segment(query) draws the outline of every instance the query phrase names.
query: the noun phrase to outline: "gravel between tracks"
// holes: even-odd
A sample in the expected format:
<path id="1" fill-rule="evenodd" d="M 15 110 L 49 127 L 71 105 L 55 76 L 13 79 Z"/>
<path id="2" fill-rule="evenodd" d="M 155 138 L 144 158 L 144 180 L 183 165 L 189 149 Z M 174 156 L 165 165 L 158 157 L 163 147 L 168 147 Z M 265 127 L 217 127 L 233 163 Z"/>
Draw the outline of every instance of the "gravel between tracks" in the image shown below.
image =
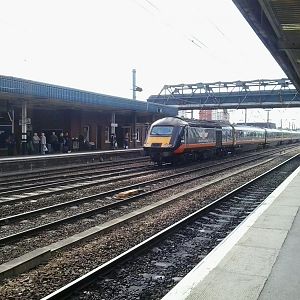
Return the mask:
<path id="1" fill-rule="evenodd" d="M 42 195 L 36 197 L 28 200 L 24 199 L 24 200 L 21 199 L 15 203 L 5 204 L 6 203 L 0 204 L 1 209 L 0 214 L 0 219 L 7 216 L 19 214 L 24 212 L 38 209 L 44 207 L 61 203 L 86 196 L 90 196 L 99 193 L 105 192 L 113 189 L 120 188 L 126 186 L 130 184 L 141 183 L 141 182 L 158 178 L 164 175 L 166 176 L 174 174 L 183 171 L 189 170 L 192 166 L 184 166 L 179 168 L 164 169 L 158 170 L 160 169 L 153 168 L 153 174 L 127 179 L 121 179 L 118 183 L 116 179 L 110 183 L 106 183 L 70 191 L 64 191 L 62 190 L 60 194 Z M 213 162 L 209 161 L 196 165 L 196 167 L 203 167 L 210 166 Z M 229 162 L 233 159 L 230 157 L 227 159 L 222 159 L 221 162 Z M 241 154 L 238 158 L 242 159 L 243 157 Z M 258 152 L 258 154 L 264 154 L 262 153 Z M 217 160 L 214 162 L 218 162 Z"/>
<path id="2" fill-rule="evenodd" d="M 0 263 L 6 262 L 22 255 L 30 251 L 46 246 L 50 244 L 66 238 L 95 226 L 100 225 L 108 221 L 126 214 L 147 205 L 157 202 L 157 199 L 162 199 L 172 195 L 176 194 L 193 187 L 216 179 L 221 176 L 226 176 L 235 170 L 239 172 L 240 166 L 226 171 L 221 172 L 216 175 L 208 176 L 187 183 L 183 183 L 179 186 L 166 189 L 139 199 L 119 208 L 109 210 L 103 213 L 94 214 L 93 216 L 83 217 L 55 228 L 55 230 L 40 231 L 34 235 L 13 243 L 8 243 L 2 249 L 0 257 Z M 0 233 L 4 236 L 32 227 L 44 224 L 52 220 L 61 218 L 81 212 L 85 211 L 89 208 L 104 206 L 104 202 L 109 203 L 116 202 L 111 197 L 107 198 L 101 199 L 77 206 L 76 205 L 56 211 L 50 214 L 43 214 L 38 217 L 32 217 L 31 219 L 18 222 L 14 225 L 4 225 Z M 173 178 L 146 188 L 148 191 L 158 187 L 164 187 L 169 184 L 181 182 L 183 179 L 194 178 L 196 174 L 187 174 L 183 177 Z M 215 166 L 214 169 L 219 170 L 223 166 Z M 247 167 L 252 165 L 248 163 Z M 251 163 L 255 164 L 256 162 Z"/>
<path id="3" fill-rule="evenodd" d="M 0 238 L 14 233 L 57 220 L 62 219 L 75 214 L 80 213 L 99 207 L 112 203 L 114 203 L 117 201 L 110 196 L 101 196 L 96 199 L 89 200 L 79 203 L 74 203 L 70 204 L 66 207 L 62 208 L 57 208 L 49 212 L 45 212 L 34 216 L 28 217 L 24 220 L 20 222 L 16 222 L 12 225 L 8 225 L 0 227 Z M 144 191 L 150 191 L 160 187 L 165 187 L 171 184 L 176 184 L 189 179 L 196 178 L 197 176 L 205 174 L 208 171 L 202 170 L 199 171 L 178 176 L 178 177 L 167 179 L 163 181 L 148 185 L 143 188 Z M 182 184 L 182 188 L 185 189 L 192 187 L 196 184 L 200 184 L 204 181 L 210 180 L 211 176 L 187 183 Z M 166 195 L 178 193 L 178 188 L 175 187 L 170 190 L 163 191 L 153 197 L 156 199 L 160 197 L 161 198 Z M 216 170 L 221 170 L 225 167 L 222 165 L 220 166 L 214 166 L 213 169 Z M 23 206 L 26 211 L 28 211 L 28 206 Z M 2 207 L 3 215 L 5 211 L 5 207 Z M 16 214 L 15 208 L 12 213 Z M 215 174 L 212 178 L 216 178 Z M 8 212 L 5 216 L 9 216 Z M 8 210 L 11 211 L 11 208 Z"/>
<path id="4" fill-rule="evenodd" d="M 95 238 L 84 244 L 75 246 L 68 250 L 56 254 L 46 265 L 42 265 L 30 271 L 15 278 L 3 280 L 0 290 L 0 296 L 4 299 L 39 299 L 80 276 L 138 243 L 194 211 L 206 205 L 215 199 L 246 182 L 250 179 L 266 171 L 284 159 L 282 157 L 263 166 L 245 172 L 241 175 L 224 180 L 222 184 L 204 189 L 200 192 L 195 193 L 187 199 L 183 199 L 166 207 L 161 211 L 155 211 L 139 220 L 133 221 L 122 227 Z"/>

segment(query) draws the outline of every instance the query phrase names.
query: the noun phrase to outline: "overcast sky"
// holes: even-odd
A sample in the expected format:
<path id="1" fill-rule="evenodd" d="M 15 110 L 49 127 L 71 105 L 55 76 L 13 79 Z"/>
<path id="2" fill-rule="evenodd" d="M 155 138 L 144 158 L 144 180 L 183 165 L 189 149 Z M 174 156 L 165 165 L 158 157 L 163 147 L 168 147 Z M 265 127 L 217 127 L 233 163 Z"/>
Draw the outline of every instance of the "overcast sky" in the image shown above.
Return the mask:
<path id="1" fill-rule="evenodd" d="M 23 78 L 128 98 L 132 98 L 132 68 L 137 69 L 137 85 L 143 88 L 143 92 L 137 94 L 138 99 L 145 100 L 152 94 L 157 94 L 165 84 L 264 79 L 275 79 L 287 77 L 244 19 L 231 0 L 80 0 L 0 0 L 0 30 L 2 44 L 0 50 L 0 74 Z M 272 110 L 269 117 L 279 125 L 280 117 L 287 123 L 289 118 L 300 127 L 300 119 L 295 116 L 300 110 L 276 110 Z M 266 119 L 266 112 L 249 113 L 249 119 L 253 118 Z M 232 121 L 244 120 L 240 111 L 232 115 Z"/>

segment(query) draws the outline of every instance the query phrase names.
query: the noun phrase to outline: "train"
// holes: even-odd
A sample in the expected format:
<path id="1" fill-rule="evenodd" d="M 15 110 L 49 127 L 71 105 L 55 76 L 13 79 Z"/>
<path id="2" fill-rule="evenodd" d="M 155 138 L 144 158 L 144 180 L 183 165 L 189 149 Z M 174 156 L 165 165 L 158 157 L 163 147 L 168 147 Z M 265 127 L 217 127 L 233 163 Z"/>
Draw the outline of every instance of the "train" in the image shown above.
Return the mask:
<path id="1" fill-rule="evenodd" d="M 148 155 L 153 162 L 160 165 L 164 163 L 174 163 L 193 160 L 207 159 L 216 156 L 224 156 L 232 153 L 255 150 L 267 147 L 298 142 L 300 141 L 300 131 L 294 131 L 275 129 L 252 127 L 254 126 L 235 125 L 214 121 L 191 120 L 178 117 L 165 117 L 154 122 L 151 126 L 146 137 L 145 142 L 143 147 L 146 155 Z"/>

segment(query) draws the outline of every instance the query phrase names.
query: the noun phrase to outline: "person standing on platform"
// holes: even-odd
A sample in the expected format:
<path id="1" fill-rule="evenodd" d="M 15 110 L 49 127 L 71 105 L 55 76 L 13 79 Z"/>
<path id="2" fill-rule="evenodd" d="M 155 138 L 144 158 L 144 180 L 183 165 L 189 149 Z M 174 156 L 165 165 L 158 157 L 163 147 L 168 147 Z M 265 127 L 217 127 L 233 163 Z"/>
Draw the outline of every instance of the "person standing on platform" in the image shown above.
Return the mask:
<path id="1" fill-rule="evenodd" d="M 34 154 L 33 138 L 32 134 L 30 133 L 32 132 L 28 132 L 27 135 L 27 151 L 29 155 Z"/>
<path id="2" fill-rule="evenodd" d="M 85 150 L 85 140 L 83 135 L 81 134 L 80 134 L 78 139 L 79 145 L 79 151 L 81 151 Z"/>
<path id="3" fill-rule="evenodd" d="M 51 152 L 57 152 L 58 137 L 57 136 L 54 131 L 53 133 L 52 131 L 52 134 L 49 139 L 49 142 L 51 146 Z"/>
<path id="4" fill-rule="evenodd" d="M 34 154 L 39 154 L 40 152 L 40 139 L 37 133 L 34 133 L 33 137 L 32 137 L 34 152 Z"/>
<path id="5" fill-rule="evenodd" d="M 64 148 L 65 140 L 63 133 L 64 132 L 61 132 L 58 138 L 59 148 L 59 152 L 62 153 L 63 153 Z"/>
<path id="6" fill-rule="evenodd" d="M 112 150 L 117 149 L 117 142 L 115 133 L 112 133 L 110 137 L 110 141 L 111 147 Z"/>
<path id="7" fill-rule="evenodd" d="M 71 145 L 72 141 L 67 131 L 65 134 L 65 141 L 64 152 L 66 153 L 70 153 L 71 151 Z"/>
<path id="8" fill-rule="evenodd" d="M 41 154 L 44 155 L 48 150 L 46 146 L 46 137 L 43 131 L 41 134 Z"/>
<path id="9" fill-rule="evenodd" d="M 127 131 L 124 136 L 124 149 L 128 149 L 129 143 L 129 134 Z"/>
<path id="10" fill-rule="evenodd" d="M 14 135 L 12 134 L 10 134 L 6 140 L 7 147 L 8 153 L 9 156 L 14 155 L 15 141 Z"/>

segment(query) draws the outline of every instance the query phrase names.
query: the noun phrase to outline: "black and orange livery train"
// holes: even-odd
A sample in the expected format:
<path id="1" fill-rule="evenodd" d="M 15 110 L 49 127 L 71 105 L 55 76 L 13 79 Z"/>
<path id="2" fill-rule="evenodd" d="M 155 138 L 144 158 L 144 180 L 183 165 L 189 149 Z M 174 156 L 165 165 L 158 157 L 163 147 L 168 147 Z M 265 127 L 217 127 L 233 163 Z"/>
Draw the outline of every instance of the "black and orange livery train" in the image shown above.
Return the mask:
<path id="1" fill-rule="evenodd" d="M 154 122 L 151 126 L 144 144 L 145 155 L 149 155 L 152 161 L 158 164 L 169 162 L 173 163 L 179 161 L 205 159 L 213 156 L 222 155 L 239 151 L 245 151 L 254 150 L 265 147 L 269 145 L 275 146 L 276 145 L 298 142 L 300 141 L 300 132 L 275 129 L 266 129 L 249 126 L 234 125 L 210 121 L 205 121 L 189 120 L 176 117 L 166 117 Z"/>

